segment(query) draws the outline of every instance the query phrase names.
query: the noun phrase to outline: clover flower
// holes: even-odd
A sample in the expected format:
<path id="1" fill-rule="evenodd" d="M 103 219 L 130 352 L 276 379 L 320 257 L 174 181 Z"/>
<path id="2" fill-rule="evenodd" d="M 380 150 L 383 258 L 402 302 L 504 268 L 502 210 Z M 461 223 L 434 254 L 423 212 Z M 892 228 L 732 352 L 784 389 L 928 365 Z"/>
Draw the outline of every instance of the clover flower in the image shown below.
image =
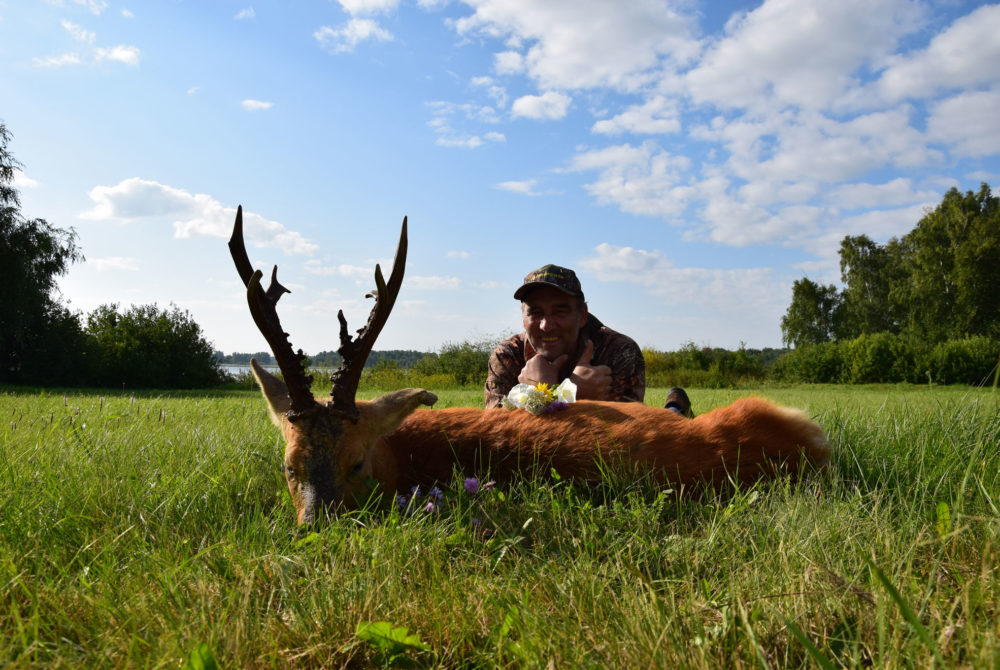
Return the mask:
<path id="1" fill-rule="evenodd" d="M 480 488 L 480 484 L 478 480 L 474 477 L 470 477 L 465 479 L 463 483 L 463 487 L 466 492 L 470 494 L 476 494 Z"/>

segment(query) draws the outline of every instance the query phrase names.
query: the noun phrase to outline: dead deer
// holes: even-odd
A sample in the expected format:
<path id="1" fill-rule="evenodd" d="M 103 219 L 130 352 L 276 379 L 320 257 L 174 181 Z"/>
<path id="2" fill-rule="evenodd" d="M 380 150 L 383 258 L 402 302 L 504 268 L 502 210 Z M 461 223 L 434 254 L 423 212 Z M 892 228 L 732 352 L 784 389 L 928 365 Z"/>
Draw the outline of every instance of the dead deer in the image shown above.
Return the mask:
<path id="1" fill-rule="evenodd" d="M 329 401 L 311 395 L 312 377 L 305 372 L 303 351 L 294 352 L 275 311 L 277 300 L 288 290 L 278 283 L 275 265 L 267 291 L 261 287 L 261 271 L 252 269 L 245 247 L 239 207 L 229 247 L 238 272 L 246 287 L 250 314 L 272 350 L 285 381 L 269 373 L 253 359 L 250 366 L 264 394 L 272 421 L 282 430 L 285 441 L 284 471 L 299 523 L 311 523 L 323 513 L 360 506 L 372 497 L 372 480 L 385 492 L 407 492 L 414 486 L 450 482 L 457 472 L 466 476 L 486 474 L 501 481 L 517 473 L 556 471 L 560 476 L 595 481 L 609 463 L 621 462 L 652 471 L 657 478 L 677 484 L 732 481 L 743 483 L 782 473 L 796 474 L 802 466 L 823 467 L 829 459 L 830 445 L 821 428 L 799 410 L 780 407 L 759 398 L 745 398 L 689 420 L 671 411 L 636 403 L 579 401 L 556 413 L 536 416 L 522 410 L 463 408 L 420 410 L 437 402 L 434 393 L 421 389 L 402 389 L 369 401 L 354 400 L 364 364 L 394 304 L 402 282 L 407 249 L 407 222 L 405 218 L 388 283 L 376 264 L 374 304 L 366 325 L 351 338 L 343 312 L 339 310 L 341 367 L 330 377 L 333 385 Z"/>

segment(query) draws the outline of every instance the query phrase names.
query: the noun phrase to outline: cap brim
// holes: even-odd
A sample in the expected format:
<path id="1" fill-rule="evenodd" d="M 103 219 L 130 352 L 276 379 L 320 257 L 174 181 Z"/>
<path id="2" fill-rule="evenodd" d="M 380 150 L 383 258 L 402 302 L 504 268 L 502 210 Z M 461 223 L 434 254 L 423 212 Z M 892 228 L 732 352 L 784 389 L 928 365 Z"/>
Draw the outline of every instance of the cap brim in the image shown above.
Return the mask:
<path id="1" fill-rule="evenodd" d="M 578 297 L 578 293 L 570 291 L 561 286 L 552 283 L 541 281 L 532 282 L 524 284 L 514 292 L 514 300 L 521 300 L 531 292 L 539 288 L 546 287 L 550 287 L 555 288 L 568 295 L 574 297 Z"/>

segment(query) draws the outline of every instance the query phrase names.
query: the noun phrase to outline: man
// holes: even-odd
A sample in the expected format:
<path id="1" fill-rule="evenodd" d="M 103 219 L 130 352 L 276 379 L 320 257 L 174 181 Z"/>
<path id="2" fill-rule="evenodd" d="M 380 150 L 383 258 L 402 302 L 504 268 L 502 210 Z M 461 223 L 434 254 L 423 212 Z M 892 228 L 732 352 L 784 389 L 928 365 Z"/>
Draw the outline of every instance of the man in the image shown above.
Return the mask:
<path id="1" fill-rule="evenodd" d="M 528 274 L 513 298 L 521 301 L 524 332 L 501 343 L 491 354 L 484 396 L 485 409 L 499 407 L 502 400 L 517 383 L 556 385 L 568 378 L 577 385 L 577 399 L 642 402 L 645 389 L 645 366 L 641 350 L 632 339 L 607 327 L 589 312 L 579 280 L 571 269 L 549 264 Z M 674 388 L 669 392 L 665 406 L 686 417 L 693 418 L 689 398 L 682 388 Z"/>
<path id="2" fill-rule="evenodd" d="M 485 408 L 500 407 L 502 398 L 518 383 L 557 385 L 567 377 L 577 385 L 577 399 L 642 402 L 645 389 L 645 367 L 641 350 L 632 339 L 609 328 L 589 312 L 579 280 L 571 269 L 549 264 L 528 274 L 513 298 L 521 301 L 524 332 L 501 343 L 491 354 L 485 390 Z M 688 399 L 681 389 L 675 389 L 667 399 L 681 405 Z M 690 405 L 688 401 L 678 412 L 688 415 Z"/>

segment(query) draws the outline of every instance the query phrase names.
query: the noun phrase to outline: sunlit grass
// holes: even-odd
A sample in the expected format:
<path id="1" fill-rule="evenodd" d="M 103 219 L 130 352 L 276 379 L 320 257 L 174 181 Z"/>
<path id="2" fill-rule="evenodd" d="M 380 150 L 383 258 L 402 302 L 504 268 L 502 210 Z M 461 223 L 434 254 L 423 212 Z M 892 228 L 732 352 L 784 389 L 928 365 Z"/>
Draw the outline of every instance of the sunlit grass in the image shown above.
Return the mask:
<path id="1" fill-rule="evenodd" d="M 991 389 L 833 386 L 758 389 L 755 393 L 810 412 L 828 431 L 836 450 L 829 471 L 797 483 L 782 481 L 718 495 L 676 490 L 628 473 L 614 473 L 602 486 L 524 481 L 470 496 L 454 481 L 435 512 L 356 512 L 316 529 L 297 529 L 281 472 L 281 444 L 256 392 L 175 396 L 0 394 L 0 663 L 16 667 L 179 667 L 203 642 L 222 667 L 307 667 L 382 664 L 455 667 L 927 667 L 994 667 L 1000 657 L 1000 445 L 998 397 Z M 749 392 L 693 389 L 689 393 L 698 414 Z M 478 405 L 483 394 L 475 391 L 440 391 L 439 406 Z M 646 402 L 662 406 L 667 389 L 650 389 Z"/>

